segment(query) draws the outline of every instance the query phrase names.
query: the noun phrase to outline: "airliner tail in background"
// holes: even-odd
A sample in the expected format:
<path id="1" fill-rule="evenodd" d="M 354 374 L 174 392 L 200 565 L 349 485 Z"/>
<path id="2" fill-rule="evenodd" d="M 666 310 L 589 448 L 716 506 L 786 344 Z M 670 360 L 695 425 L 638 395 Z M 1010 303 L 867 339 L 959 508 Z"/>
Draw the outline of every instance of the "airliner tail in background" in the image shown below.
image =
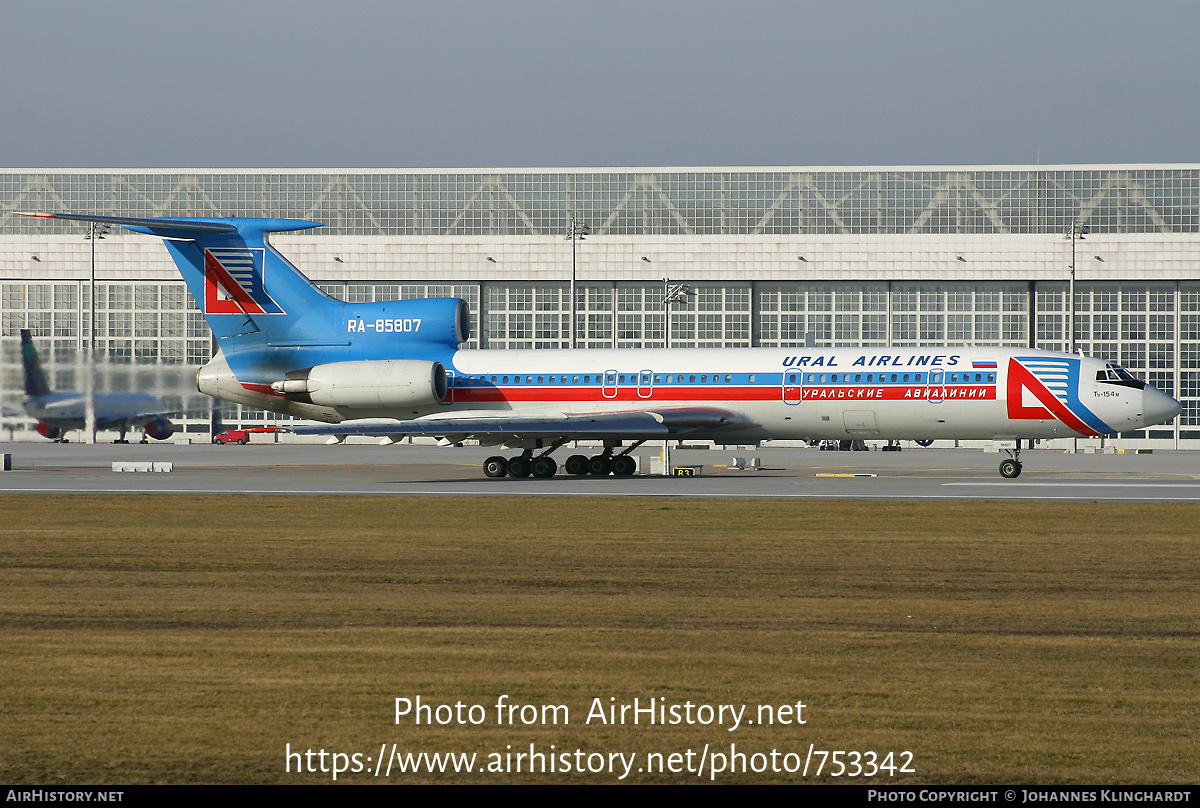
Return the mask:
<path id="1" fill-rule="evenodd" d="M 57 441 L 64 441 L 68 432 L 86 428 L 87 394 L 82 392 L 53 392 L 41 364 L 30 329 L 20 330 L 25 393 L 24 409 L 28 416 L 37 420 L 36 431 L 44 437 Z M 125 443 L 129 429 L 141 429 L 146 437 L 164 440 L 177 432 L 177 427 L 165 416 L 169 414 L 159 397 L 142 393 L 101 393 L 94 396 L 96 429 L 119 430 L 118 442 Z"/>

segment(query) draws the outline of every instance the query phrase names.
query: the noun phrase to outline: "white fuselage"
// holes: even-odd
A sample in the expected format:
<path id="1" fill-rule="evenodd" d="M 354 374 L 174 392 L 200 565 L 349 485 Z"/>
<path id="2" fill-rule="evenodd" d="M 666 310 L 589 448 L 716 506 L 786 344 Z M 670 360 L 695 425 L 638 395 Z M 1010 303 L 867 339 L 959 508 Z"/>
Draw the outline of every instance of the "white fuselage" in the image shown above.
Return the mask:
<path id="1" fill-rule="evenodd" d="M 710 406 L 737 412 L 756 425 L 746 436 L 757 439 L 872 438 L 947 438 L 982 439 L 1043 438 L 1124 432 L 1153 423 L 1154 408 L 1145 406 L 1147 394 L 1161 398 L 1158 414 L 1172 417 L 1179 411 L 1173 399 L 1148 386 L 1146 390 L 1096 381 L 1106 363 L 1095 359 L 1023 348 L 848 348 L 458 351 L 453 358 L 455 377 L 441 412 L 504 411 L 533 415 Z M 1039 369 L 1034 383 L 1012 384 L 1010 363 L 1017 356 Z M 1059 409 L 1036 397 L 1038 377 L 1059 404 Z M 1071 372 L 1055 373 L 1055 363 L 1076 368 Z M 1020 394 L 1010 406 L 1009 392 Z"/>
<path id="2" fill-rule="evenodd" d="M 1100 359 L 1032 349 L 991 347 L 869 348 L 821 348 L 513 350 L 458 350 L 445 362 L 449 385 L 441 402 L 402 407 L 295 404 L 258 386 L 239 383 L 219 355 L 200 375 L 201 391 L 231 400 L 334 423 L 362 419 L 429 420 L 471 417 L 560 418 L 579 414 L 708 409 L 734 416 L 720 428 L 687 427 L 687 437 L 736 443 L 775 439 L 1002 439 L 1072 437 L 1122 433 L 1171 420 L 1181 411 L 1178 401 Z M 361 384 L 369 388 L 374 381 L 366 362 Z"/>

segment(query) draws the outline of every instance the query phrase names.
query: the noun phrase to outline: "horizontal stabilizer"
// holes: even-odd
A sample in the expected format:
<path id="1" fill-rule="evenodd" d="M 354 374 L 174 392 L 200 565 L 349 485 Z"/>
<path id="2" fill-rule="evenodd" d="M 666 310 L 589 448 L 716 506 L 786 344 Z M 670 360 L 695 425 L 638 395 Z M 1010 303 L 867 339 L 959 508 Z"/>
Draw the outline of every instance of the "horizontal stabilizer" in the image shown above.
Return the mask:
<path id="1" fill-rule="evenodd" d="M 188 231 L 201 234 L 231 233 L 237 231 L 235 224 L 213 220 L 160 218 L 138 218 L 85 214 L 13 212 L 17 215 L 40 218 L 85 221 L 129 227 L 140 227 L 156 231 Z"/>

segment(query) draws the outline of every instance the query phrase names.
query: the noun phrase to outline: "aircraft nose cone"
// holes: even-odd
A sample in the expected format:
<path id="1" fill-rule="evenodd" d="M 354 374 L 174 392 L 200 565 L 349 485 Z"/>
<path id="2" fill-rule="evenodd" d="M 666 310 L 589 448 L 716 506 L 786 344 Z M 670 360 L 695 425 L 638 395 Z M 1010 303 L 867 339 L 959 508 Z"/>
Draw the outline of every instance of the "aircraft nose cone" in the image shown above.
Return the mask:
<path id="1" fill-rule="evenodd" d="M 1179 401 L 1148 384 L 1143 391 L 1143 418 L 1145 425 L 1152 425 L 1171 421 L 1182 412 L 1182 405 Z"/>

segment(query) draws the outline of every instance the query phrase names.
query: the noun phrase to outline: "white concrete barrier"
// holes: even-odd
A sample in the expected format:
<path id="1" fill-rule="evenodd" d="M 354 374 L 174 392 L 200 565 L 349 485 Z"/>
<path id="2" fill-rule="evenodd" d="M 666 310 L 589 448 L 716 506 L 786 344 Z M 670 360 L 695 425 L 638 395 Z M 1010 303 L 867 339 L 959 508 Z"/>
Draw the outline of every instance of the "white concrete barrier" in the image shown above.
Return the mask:
<path id="1" fill-rule="evenodd" d="M 175 466 L 174 463 L 157 463 L 146 460 L 122 460 L 113 462 L 113 472 L 166 472 L 173 471 Z"/>

